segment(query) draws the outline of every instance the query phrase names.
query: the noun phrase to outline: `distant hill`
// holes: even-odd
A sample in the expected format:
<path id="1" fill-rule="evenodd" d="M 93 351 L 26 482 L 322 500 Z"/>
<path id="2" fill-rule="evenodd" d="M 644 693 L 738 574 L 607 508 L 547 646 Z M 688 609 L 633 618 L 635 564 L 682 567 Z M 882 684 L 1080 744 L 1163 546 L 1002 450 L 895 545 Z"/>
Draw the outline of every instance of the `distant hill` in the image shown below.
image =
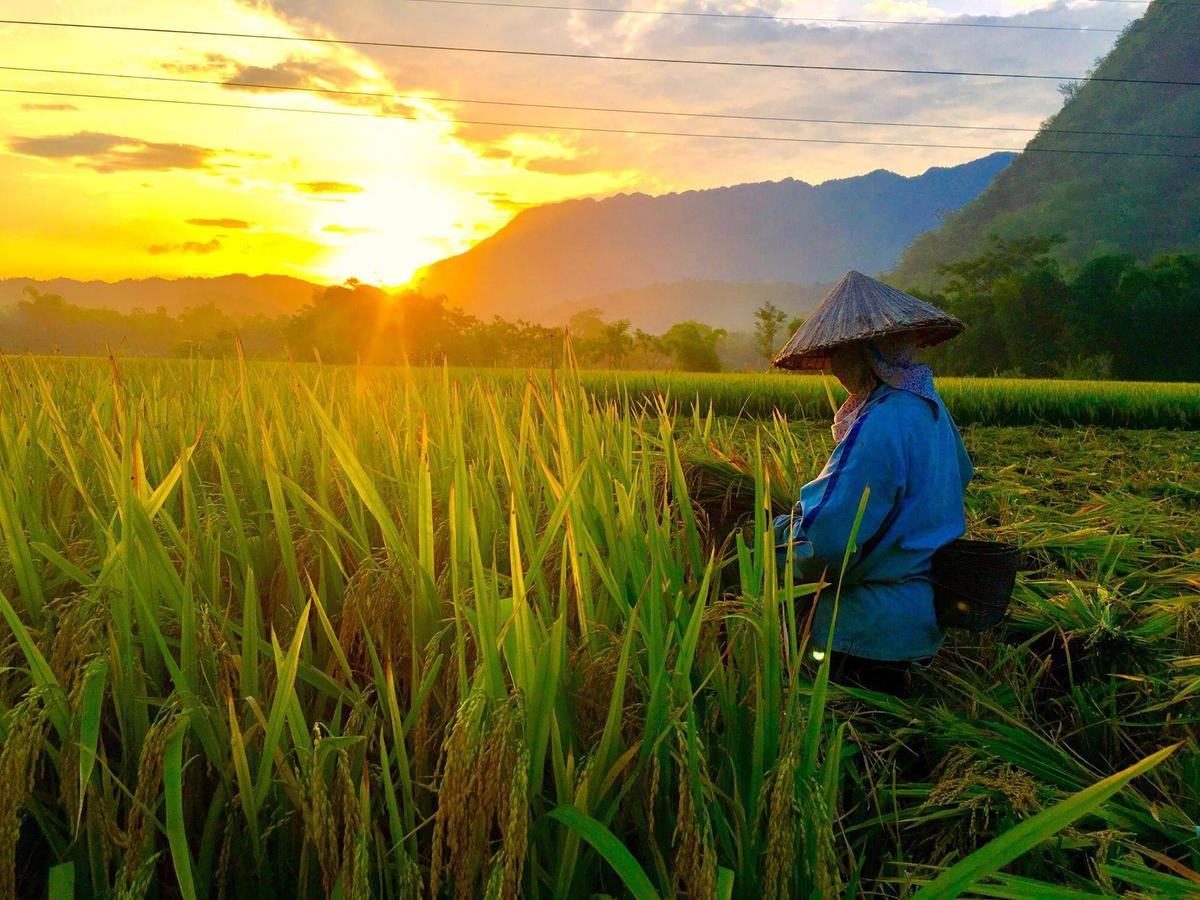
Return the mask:
<path id="1" fill-rule="evenodd" d="M 127 279 L 115 282 L 85 281 L 64 278 L 45 280 L 22 278 L 0 279 L 0 307 L 26 299 L 25 289 L 30 286 L 40 292 L 61 295 L 68 303 L 89 308 L 106 308 L 126 313 L 136 308 L 152 311 L 162 306 L 172 316 L 186 309 L 212 303 L 230 316 L 247 317 L 261 314 L 269 317 L 293 313 L 310 301 L 314 291 L 323 289 L 321 285 L 287 276 L 273 275 L 254 276 L 229 275 L 211 278 L 147 279 Z"/>
<path id="2" fill-rule="evenodd" d="M 582 198 L 521 211 L 508 225 L 462 254 L 434 263 L 421 273 L 426 289 L 443 293 L 470 313 L 543 320 L 584 299 L 687 280 L 744 284 L 772 282 L 810 283 L 834 281 L 850 268 L 873 272 L 892 267 L 911 240 L 975 197 L 1012 161 L 1013 154 L 997 153 L 960 166 L 932 169 L 912 178 L 882 170 L 816 185 L 792 179 L 657 196 L 625 194 L 599 200 Z M 669 318 L 703 318 L 684 305 Z"/>
<path id="3" fill-rule="evenodd" d="M 1082 83 L 1046 127 L 1061 131 L 1112 131 L 1194 136 L 1145 138 L 1041 132 L 983 194 L 950 217 L 939 228 L 917 238 L 889 279 L 900 286 L 935 288 L 942 284 L 936 267 L 978 255 L 990 233 L 1010 237 L 1061 233 L 1067 240 L 1057 252 L 1062 261 L 1080 262 L 1097 252 L 1127 251 L 1145 259 L 1163 252 L 1200 251 L 1200 138 L 1200 87 L 1117 83 L 1090 80 Z M 1094 72 L 1096 77 L 1200 81 L 1199 6 L 1193 2 L 1156 0 L 1141 19 L 1133 23 Z M 1191 159 L 1062 154 L 1038 151 L 1060 147 L 1183 154 Z"/>
<path id="4" fill-rule="evenodd" d="M 565 324 L 575 313 L 591 308 L 600 309 L 607 320 L 628 319 L 633 327 L 655 334 L 664 332 L 677 322 L 693 319 L 718 328 L 747 331 L 752 328 L 756 309 L 768 301 L 792 316 L 805 316 L 814 309 L 829 288 L 830 284 L 797 284 L 788 282 L 742 283 L 685 280 L 666 284 L 657 284 L 589 297 L 552 307 L 541 316 L 542 321 L 551 325 Z"/>

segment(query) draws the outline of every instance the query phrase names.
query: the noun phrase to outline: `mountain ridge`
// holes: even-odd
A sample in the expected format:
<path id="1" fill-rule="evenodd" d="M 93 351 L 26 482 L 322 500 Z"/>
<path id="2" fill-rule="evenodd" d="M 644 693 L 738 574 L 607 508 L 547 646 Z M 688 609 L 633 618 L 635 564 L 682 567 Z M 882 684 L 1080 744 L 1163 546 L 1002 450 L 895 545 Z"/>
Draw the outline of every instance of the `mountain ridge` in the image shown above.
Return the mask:
<path id="1" fill-rule="evenodd" d="M 524 210 L 505 226 L 464 253 L 433 264 L 425 272 L 451 269 L 468 259 L 476 269 L 467 280 L 425 278 L 424 290 L 446 294 L 449 303 L 476 315 L 562 324 L 580 310 L 598 306 L 606 319 L 629 319 L 634 327 L 658 332 L 681 320 L 694 319 L 731 330 L 749 330 L 755 308 L 769 301 L 791 315 L 809 313 L 829 284 L 851 267 L 875 271 L 896 260 L 911 234 L 980 191 L 1013 157 L 999 152 L 958 166 L 933 167 L 918 176 L 904 176 L 879 168 L 865 174 L 813 184 L 793 178 L 678 191 L 660 195 L 632 191 L 604 198 L 577 198 Z M 164 311 L 173 316 L 210 303 L 235 319 L 293 314 L 308 303 L 324 284 L 284 275 L 235 275 L 98 279 L 0 278 L 0 308 L 26 299 L 26 289 L 60 295 L 70 304 L 92 309 Z M 554 276 L 531 291 L 527 275 L 548 271 Z M 573 235 L 571 247 L 555 246 L 555 237 Z M 472 278 L 484 291 L 472 291 Z"/>
<path id="2" fill-rule="evenodd" d="M 942 215 L 976 197 L 1015 156 L 1001 151 L 957 166 L 933 167 L 917 176 L 902 176 L 884 169 L 814 185 L 793 178 L 655 195 L 637 192 L 602 198 L 578 198 L 523 210 L 505 226 L 464 252 L 429 265 L 417 277 L 426 290 L 446 294 L 452 302 L 477 315 L 508 314 L 519 308 L 523 317 L 541 321 L 551 309 L 589 297 L 687 280 L 735 283 L 793 282 L 797 284 L 833 281 L 851 267 L 875 272 L 892 266 L 913 237 L 937 223 Z M 682 308 L 678 318 L 690 318 Z"/>
<path id="3" fill-rule="evenodd" d="M 913 242 L 888 278 L 899 286 L 935 290 L 946 282 L 938 267 L 980 255 L 991 233 L 1007 238 L 1061 234 L 1065 239 L 1054 253 L 1061 262 L 1080 263 L 1100 252 L 1128 252 L 1144 260 L 1161 253 L 1200 251 L 1200 167 L 1194 153 L 1200 150 L 1200 140 L 1163 135 L 1200 135 L 1200 89 L 1189 86 L 1084 80 L 1067 92 L 1067 100 L 1022 154 L 977 197 Z M 1154 1 L 1143 17 L 1132 23 L 1092 74 L 1098 78 L 1193 82 L 1200 71 L 1200 41 L 1196 40 L 1196 5 Z M 1069 148 L 1178 154 L 1178 158 L 1167 156 L 1074 155 L 1038 151 Z M 1128 137 L 1062 134 L 1071 131 L 1135 132 L 1159 137 Z"/>

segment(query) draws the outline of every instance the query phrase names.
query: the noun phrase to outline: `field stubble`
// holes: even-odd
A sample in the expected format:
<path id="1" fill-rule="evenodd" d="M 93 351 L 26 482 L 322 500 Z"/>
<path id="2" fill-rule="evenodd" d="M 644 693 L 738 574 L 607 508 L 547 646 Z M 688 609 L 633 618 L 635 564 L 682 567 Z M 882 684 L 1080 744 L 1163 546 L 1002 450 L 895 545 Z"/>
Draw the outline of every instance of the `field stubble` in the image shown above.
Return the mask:
<path id="1" fill-rule="evenodd" d="M 1193 893 L 1200 884 L 1200 758 L 1196 744 L 1200 666 L 1200 464 L 1189 432 L 968 427 L 965 436 L 981 474 L 967 497 L 973 534 L 1019 539 L 1031 558 L 1005 627 L 981 638 L 954 638 L 908 700 L 834 687 L 811 664 L 802 623 L 811 586 L 780 585 L 769 548 L 768 505 L 789 502 L 830 449 L 825 428 L 775 417 L 753 421 L 663 404 L 634 407 L 589 396 L 568 371 L 552 378 L 252 365 L 4 360 L 0 420 L 1 611 L 0 891 L 79 896 L 590 896 L 910 896 L 938 873 L 929 897 L 969 885 L 975 897 Z M 710 544 L 710 519 L 738 485 L 754 488 L 753 523 L 718 554 Z"/>

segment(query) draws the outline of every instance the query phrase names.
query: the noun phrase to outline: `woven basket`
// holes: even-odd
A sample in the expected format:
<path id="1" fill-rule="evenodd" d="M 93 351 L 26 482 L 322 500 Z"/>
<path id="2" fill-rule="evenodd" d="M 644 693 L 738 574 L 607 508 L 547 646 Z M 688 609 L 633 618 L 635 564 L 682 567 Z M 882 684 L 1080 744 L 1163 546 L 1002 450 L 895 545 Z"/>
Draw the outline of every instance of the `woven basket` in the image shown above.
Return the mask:
<path id="1" fill-rule="evenodd" d="M 1004 543 L 958 539 L 938 550 L 933 557 L 930 577 L 933 585 L 935 610 L 941 628 L 961 628 L 978 632 L 994 627 L 1003 619 L 1009 605 L 1021 559 L 1019 547 Z"/>

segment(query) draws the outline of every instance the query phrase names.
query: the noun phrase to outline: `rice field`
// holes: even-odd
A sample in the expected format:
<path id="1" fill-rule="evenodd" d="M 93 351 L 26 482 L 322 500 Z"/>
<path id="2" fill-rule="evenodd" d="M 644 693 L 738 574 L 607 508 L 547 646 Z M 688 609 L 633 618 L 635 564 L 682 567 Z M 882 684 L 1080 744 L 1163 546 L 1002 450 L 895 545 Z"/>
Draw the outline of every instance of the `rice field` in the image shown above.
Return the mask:
<path id="1" fill-rule="evenodd" d="M 1200 429 L 1200 384 L 995 378 L 937 378 L 938 387 L 949 410 L 959 424 L 1090 426 L 1129 428 L 1171 428 Z M 770 417 L 776 409 L 790 417 L 828 417 L 831 399 L 839 404 L 846 394 L 834 379 L 818 375 L 766 374 L 733 374 L 587 372 L 582 375 L 584 384 L 599 395 L 620 397 L 623 393 L 648 399 L 660 393 L 687 405 L 699 404 L 723 416 Z"/>
<path id="2" fill-rule="evenodd" d="M 987 635 L 956 634 L 905 699 L 835 684 L 807 641 L 806 612 L 817 589 L 776 574 L 767 517 L 821 467 L 830 448 L 827 396 L 811 410 L 777 404 L 794 380 L 674 378 L 672 400 L 647 391 L 648 376 L 629 376 L 623 394 L 570 371 L 530 376 L 236 363 L 2 359 L 0 420 L 0 897 L 974 897 L 1190 896 L 1200 889 L 1200 470 L 1189 388 L 1101 385 L 1083 400 L 1063 391 L 1059 421 L 1106 416 L 1103 397 L 1125 397 L 1128 425 L 1172 424 L 1164 430 L 968 425 L 963 434 L 980 473 L 967 498 L 971 534 L 1020 541 L 1029 556 L 1007 623 Z M 945 389 L 960 421 L 978 421 L 964 410 L 1051 410 L 1057 395 L 1048 387 L 957 382 Z M 745 525 L 717 542 L 732 497 L 747 510 Z"/>

